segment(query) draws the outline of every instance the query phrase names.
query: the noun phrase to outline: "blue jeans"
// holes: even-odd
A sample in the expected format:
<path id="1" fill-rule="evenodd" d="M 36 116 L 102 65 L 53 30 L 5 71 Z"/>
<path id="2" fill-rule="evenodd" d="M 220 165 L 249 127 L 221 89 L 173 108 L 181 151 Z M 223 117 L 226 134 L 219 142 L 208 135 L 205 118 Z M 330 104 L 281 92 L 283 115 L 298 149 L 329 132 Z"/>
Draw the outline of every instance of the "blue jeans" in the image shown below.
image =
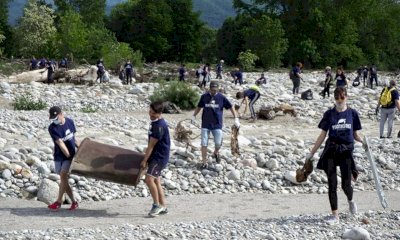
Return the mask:
<path id="1" fill-rule="evenodd" d="M 211 130 L 204 128 L 202 128 L 201 131 L 201 146 L 203 147 L 207 147 L 208 145 L 209 136 L 210 132 L 211 132 L 214 138 L 215 148 L 220 148 L 222 144 L 222 142 L 223 134 L 222 129 L 217 129 Z"/>

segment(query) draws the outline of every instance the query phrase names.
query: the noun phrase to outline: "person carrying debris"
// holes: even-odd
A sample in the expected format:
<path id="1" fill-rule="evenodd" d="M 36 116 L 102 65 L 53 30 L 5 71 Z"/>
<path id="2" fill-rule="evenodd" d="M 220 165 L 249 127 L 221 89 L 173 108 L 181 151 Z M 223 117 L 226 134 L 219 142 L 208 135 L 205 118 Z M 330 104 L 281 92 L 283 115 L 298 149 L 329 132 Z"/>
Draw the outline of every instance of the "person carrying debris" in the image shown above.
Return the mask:
<path id="1" fill-rule="evenodd" d="M 336 83 L 336 87 L 347 87 L 347 80 L 342 66 L 339 66 L 336 71 L 336 75 L 335 77 Z"/>
<path id="2" fill-rule="evenodd" d="M 391 80 L 389 84 L 389 86 L 385 87 L 381 92 L 376 109 L 376 113 L 378 113 L 379 109 L 380 106 L 381 108 L 380 128 L 379 126 L 380 134 L 380 138 L 384 138 L 384 128 L 386 121 L 388 122 L 387 131 L 387 138 L 391 138 L 391 135 L 393 126 L 393 122 L 395 114 L 396 106 L 399 111 L 400 111 L 399 93 L 397 89 L 396 88 L 396 82 L 395 80 Z"/>
<path id="3" fill-rule="evenodd" d="M 325 221 L 330 224 L 335 224 L 339 223 L 337 191 L 337 166 L 340 166 L 341 178 L 341 186 L 348 199 L 349 209 L 352 214 L 357 214 L 357 206 L 353 199 L 353 189 L 351 183 L 351 179 L 357 180 L 358 172 L 356 169 L 353 155 L 354 145 L 354 141 L 362 142 L 364 148 L 366 148 L 361 137 L 358 135 L 358 131 L 362 128 L 358 112 L 354 109 L 347 107 L 347 100 L 348 98 L 346 88 L 342 86 L 336 88 L 334 92 L 335 102 L 335 107 L 325 112 L 318 126 L 322 130 L 309 154 L 307 155 L 306 160 L 311 160 L 316 152 L 318 150 L 328 134 L 328 138 L 325 143 L 325 147 L 316 167 L 325 171 L 328 179 L 328 193 L 332 214 Z"/>
<path id="4" fill-rule="evenodd" d="M 211 81 L 210 88 L 208 92 L 202 95 L 194 112 L 192 117 L 191 122 L 194 123 L 196 119 L 196 115 L 203 109 L 202 115 L 201 132 L 201 142 L 202 164 L 202 168 L 208 168 L 207 147 L 210 133 L 212 133 L 214 138 L 215 147 L 213 155 L 215 158 L 217 163 L 220 163 L 221 160 L 219 155 L 219 151 L 222 145 L 223 134 L 222 130 L 223 122 L 223 109 L 229 109 L 232 113 L 235 119 L 234 122 L 236 127 L 239 128 L 240 124 L 238 116 L 232 105 L 226 97 L 218 91 L 219 89 L 219 85 L 217 81 Z"/>
<path id="5" fill-rule="evenodd" d="M 325 73 L 326 77 L 325 79 L 324 88 L 322 94 L 322 95 L 324 99 L 327 93 L 328 99 L 330 96 L 330 91 L 329 91 L 332 84 L 333 79 L 330 65 L 325 68 Z"/>
<path id="6" fill-rule="evenodd" d="M 300 76 L 302 66 L 303 66 L 301 62 L 297 62 L 295 67 L 293 67 L 289 75 L 291 80 L 292 80 L 293 86 L 293 94 L 299 94 L 300 83 L 302 79 L 301 74 Z"/>
<path id="7" fill-rule="evenodd" d="M 124 65 L 126 81 L 126 84 L 132 84 L 133 70 L 133 65 L 132 65 L 130 60 L 129 59 L 125 65 Z"/>
<path id="8" fill-rule="evenodd" d="M 96 65 L 98 69 L 97 72 L 97 77 L 95 82 L 97 82 L 97 80 L 99 80 L 101 84 L 103 81 L 103 77 L 105 73 L 105 68 L 104 64 L 103 59 L 100 59 L 98 60 Z"/>
<path id="9" fill-rule="evenodd" d="M 241 92 L 237 92 L 236 97 L 236 99 L 243 99 L 239 107 L 239 109 L 244 102 L 245 104 L 245 109 L 243 113 L 243 115 L 245 115 L 247 111 L 248 106 L 249 106 L 251 115 L 251 122 L 255 122 L 257 118 L 256 113 L 254 109 L 254 105 L 257 100 L 259 99 L 260 95 L 260 90 L 258 86 L 253 86 L 248 89 Z"/>
<path id="10" fill-rule="evenodd" d="M 79 147 L 79 144 L 75 137 L 76 131 L 75 125 L 72 119 L 65 117 L 60 107 L 54 106 L 49 109 L 49 118 L 52 122 L 48 128 L 49 133 L 54 143 L 54 149 L 53 153 L 56 173 L 60 175 L 60 180 L 58 197 L 55 202 L 48 206 L 49 209 L 55 211 L 60 210 L 64 193 L 68 193 L 67 194 L 72 202 L 69 210 L 74 210 L 78 208 L 78 203 L 75 199 L 71 188 L 68 181 L 70 167 L 77 148 Z"/>
<path id="11" fill-rule="evenodd" d="M 161 171 L 168 165 L 170 152 L 170 136 L 167 122 L 162 118 L 162 114 L 164 106 L 162 102 L 157 101 L 150 104 L 149 115 L 151 122 L 150 128 L 148 132 L 148 145 L 143 159 L 141 163 L 141 168 L 147 168 L 147 174 L 146 172 L 145 182 L 148 187 L 153 199 L 153 204 L 148 216 L 154 217 L 163 214 L 167 214 L 168 212 L 166 205 L 164 193 L 161 183 Z"/>

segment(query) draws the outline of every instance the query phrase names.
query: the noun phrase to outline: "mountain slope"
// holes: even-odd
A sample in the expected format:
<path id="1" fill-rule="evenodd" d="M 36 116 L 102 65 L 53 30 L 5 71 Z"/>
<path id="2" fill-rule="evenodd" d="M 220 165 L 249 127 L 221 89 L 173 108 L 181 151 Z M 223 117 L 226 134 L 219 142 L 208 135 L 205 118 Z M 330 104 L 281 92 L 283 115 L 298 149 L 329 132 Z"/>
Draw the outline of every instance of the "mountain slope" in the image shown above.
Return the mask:
<path id="1" fill-rule="evenodd" d="M 221 27 L 224 21 L 227 17 L 234 16 L 235 12 L 232 5 L 232 0 L 193 0 L 193 10 L 200 13 L 201 20 L 211 27 L 216 28 Z M 10 2 L 9 11 L 9 20 L 10 24 L 15 25 L 18 19 L 23 13 L 23 9 L 27 0 L 14 0 Z M 126 1 L 124 0 L 107 0 L 107 4 L 106 11 L 108 13 L 111 11 L 112 7 L 119 3 Z M 52 3 L 52 0 L 46 0 L 46 2 Z"/>

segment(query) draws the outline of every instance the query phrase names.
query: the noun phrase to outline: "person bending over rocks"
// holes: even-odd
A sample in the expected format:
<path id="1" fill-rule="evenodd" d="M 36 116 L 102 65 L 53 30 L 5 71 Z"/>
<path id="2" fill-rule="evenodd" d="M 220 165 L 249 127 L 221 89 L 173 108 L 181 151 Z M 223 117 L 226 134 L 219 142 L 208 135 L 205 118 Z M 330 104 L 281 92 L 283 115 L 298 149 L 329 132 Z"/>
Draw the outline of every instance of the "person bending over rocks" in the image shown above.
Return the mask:
<path id="1" fill-rule="evenodd" d="M 162 118 L 162 114 L 164 106 L 162 102 L 154 102 L 150 104 L 149 115 L 151 122 L 150 128 L 148 132 L 148 144 L 144 158 L 141 163 L 141 168 L 147 168 L 147 174 L 146 172 L 145 182 L 148 187 L 153 199 L 153 205 L 148 215 L 152 217 L 168 213 L 168 209 L 166 207 L 164 192 L 161 183 L 161 172 L 167 165 L 169 161 L 170 147 L 170 136 L 167 122 Z"/>
<path id="2" fill-rule="evenodd" d="M 217 81 L 211 81 L 210 86 L 210 90 L 206 93 L 202 95 L 192 117 L 191 122 L 194 123 L 196 119 L 196 115 L 203 109 L 202 115 L 201 132 L 201 142 L 202 164 L 202 168 L 208 168 L 207 149 L 210 131 L 213 134 L 215 146 L 214 153 L 214 157 L 216 158 L 216 162 L 220 163 L 219 149 L 221 148 L 222 144 L 223 135 L 222 131 L 223 121 L 223 109 L 229 109 L 232 113 L 235 119 L 235 125 L 238 129 L 240 125 L 239 119 L 232 105 L 226 97 L 222 93 L 218 92 L 219 86 Z"/>
<path id="3" fill-rule="evenodd" d="M 255 102 L 259 99 L 260 95 L 260 91 L 258 86 L 253 86 L 248 89 L 243 91 L 244 92 L 237 92 L 236 97 L 236 99 L 243 99 L 240 105 L 241 106 L 244 102 L 245 104 L 245 109 L 243 113 L 243 115 L 245 115 L 247 111 L 248 106 L 249 106 L 251 115 L 251 120 L 252 122 L 256 121 L 257 117 L 255 112 L 254 107 Z"/>
<path id="4" fill-rule="evenodd" d="M 72 119 L 65 117 L 60 107 L 54 106 L 49 109 L 49 118 L 52 122 L 48 129 L 50 135 L 54 143 L 54 153 L 55 169 L 56 173 L 60 175 L 60 180 L 58 197 L 56 201 L 52 204 L 47 207 L 53 211 L 57 211 L 61 208 L 62 200 L 64 193 L 67 193 L 70 198 L 72 202 L 69 210 L 74 210 L 78 208 L 78 203 L 73 196 L 73 192 L 68 182 L 69 170 L 74 156 L 79 145 L 75 137 L 76 130 L 75 125 Z"/>
<path id="5" fill-rule="evenodd" d="M 339 223 L 337 191 L 337 165 L 340 169 L 342 182 L 341 186 L 348 199 L 349 209 L 352 215 L 357 213 L 357 206 L 353 199 L 353 189 L 351 183 L 352 176 L 355 181 L 358 175 L 358 171 L 356 170 L 353 156 L 354 144 L 354 140 L 361 142 L 365 146 L 358 132 L 362 128 L 358 112 L 354 109 L 347 106 L 347 92 L 345 87 L 337 87 L 334 92 L 335 102 L 335 107 L 325 112 L 318 126 L 322 130 L 317 139 L 313 148 L 306 158 L 310 161 L 325 139 L 328 133 L 328 138 L 325 144 L 325 147 L 317 165 L 317 169 L 322 169 L 326 173 L 328 180 L 328 193 L 332 214 L 325 220 L 329 224 L 335 224 Z"/>

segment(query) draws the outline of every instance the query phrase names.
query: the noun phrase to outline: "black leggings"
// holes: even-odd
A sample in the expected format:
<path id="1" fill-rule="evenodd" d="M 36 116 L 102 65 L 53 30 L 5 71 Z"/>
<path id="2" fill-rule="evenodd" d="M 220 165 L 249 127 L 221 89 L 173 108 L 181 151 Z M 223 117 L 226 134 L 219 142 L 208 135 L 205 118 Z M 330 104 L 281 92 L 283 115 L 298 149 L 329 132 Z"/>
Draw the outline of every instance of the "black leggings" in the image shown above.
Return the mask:
<path id="1" fill-rule="evenodd" d="M 322 94 L 324 99 L 327 93 L 328 99 L 330 96 L 330 91 L 329 93 L 330 87 L 332 85 L 329 84 L 325 87 L 324 88 Z"/>
<path id="2" fill-rule="evenodd" d="M 341 167 L 340 168 L 341 174 L 341 179 L 342 181 L 341 186 L 349 202 L 353 199 L 353 189 L 351 183 L 352 175 L 351 162 L 351 158 L 343 158 L 341 159 L 330 159 L 327 164 L 328 164 L 327 169 L 325 172 L 327 176 L 328 180 L 328 193 L 332 212 L 333 211 L 338 209 L 337 188 L 337 166 Z"/>
<path id="3" fill-rule="evenodd" d="M 299 93 L 300 81 L 301 81 L 300 78 L 295 78 L 292 80 L 293 84 L 293 94 L 297 94 Z"/>

